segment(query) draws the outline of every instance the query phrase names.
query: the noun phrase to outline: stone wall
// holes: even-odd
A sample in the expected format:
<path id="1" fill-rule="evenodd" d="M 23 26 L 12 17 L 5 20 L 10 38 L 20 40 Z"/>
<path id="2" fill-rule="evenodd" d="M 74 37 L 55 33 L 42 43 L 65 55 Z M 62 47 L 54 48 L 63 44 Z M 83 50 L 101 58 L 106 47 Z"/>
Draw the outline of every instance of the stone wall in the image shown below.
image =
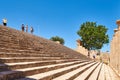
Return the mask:
<path id="1" fill-rule="evenodd" d="M 88 50 L 86 49 L 84 49 L 86 48 L 82 46 L 82 42 L 80 40 L 76 40 L 77 44 L 77 46 L 76 51 L 86 56 L 88 55 Z"/>
<path id="2" fill-rule="evenodd" d="M 114 30 L 114 33 L 113 38 L 111 42 L 110 56 L 110 64 L 117 73 L 120 74 L 120 20 L 118 20 L 117 23 L 118 24 L 118 28 Z"/>
<path id="3" fill-rule="evenodd" d="M 100 55 L 100 61 L 101 61 L 106 64 L 109 64 L 109 61 L 110 57 L 108 52 L 101 52 Z"/>
<path id="4" fill-rule="evenodd" d="M 84 47 L 82 46 L 82 42 L 80 40 L 76 40 L 77 44 L 77 46 L 76 51 L 88 57 L 88 50 Z M 97 51 L 95 50 L 91 50 L 90 53 L 90 58 L 94 59 L 93 58 L 93 55 L 95 55 L 97 59 L 99 57 L 96 55 Z"/>
<path id="5" fill-rule="evenodd" d="M 97 61 L 101 61 L 107 64 L 109 63 L 109 53 L 105 52 L 100 52 L 100 55 L 97 55 L 98 51 L 96 50 L 90 50 L 90 58 L 93 59 L 93 56 L 94 54 L 96 58 L 94 59 Z M 77 42 L 77 46 L 76 51 L 88 57 L 88 51 L 84 46 L 83 48 L 82 44 L 80 40 L 75 41 Z"/>
<path id="6" fill-rule="evenodd" d="M 87 56 L 88 52 L 89 51 L 82 46 L 78 46 L 76 50 L 78 52 L 83 54 L 83 55 Z"/>

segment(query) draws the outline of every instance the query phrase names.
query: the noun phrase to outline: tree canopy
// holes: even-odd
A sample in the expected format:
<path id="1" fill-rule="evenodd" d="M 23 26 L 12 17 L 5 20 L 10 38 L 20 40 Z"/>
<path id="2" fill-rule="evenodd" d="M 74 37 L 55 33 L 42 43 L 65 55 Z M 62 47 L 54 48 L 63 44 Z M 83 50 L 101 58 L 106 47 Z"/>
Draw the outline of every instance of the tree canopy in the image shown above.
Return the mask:
<path id="1" fill-rule="evenodd" d="M 55 41 L 59 41 L 60 43 L 60 44 L 64 45 L 64 43 L 65 43 L 63 38 L 56 36 L 52 37 L 51 36 L 50 40 Z"/>
<path id="2" fill-rule="evenodd" d="M 86 22 L 82 24 L 81 24 L 80 28 L 77 32 L 77 34 L 81 37 L 82 45 L 89 50 L 101 49 L 105 43 L 106 44 L 109 43 L 109 38 L 107 34 L 106 34 L 108 29 L 104 26 L 102 25 L 97 25 L 96 22 Z"/>

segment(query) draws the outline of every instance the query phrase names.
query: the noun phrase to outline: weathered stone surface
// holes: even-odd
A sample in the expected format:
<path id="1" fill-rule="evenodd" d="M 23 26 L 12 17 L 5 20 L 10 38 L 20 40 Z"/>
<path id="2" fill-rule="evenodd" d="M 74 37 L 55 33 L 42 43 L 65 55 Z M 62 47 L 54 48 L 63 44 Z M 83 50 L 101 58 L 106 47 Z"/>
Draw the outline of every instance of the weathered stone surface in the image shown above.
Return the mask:
<path id="1" fill-rule="evenodd" d="M 97 66 L 93 67 L 94 66 L 97 64 L 99 64 L 99 62 L 91 61 L 91 59 L 81 54 L 62 45 L 46 39 L 20 31 L 15 30 L 7 27 L 0 26 L 0 68 L 0 80 L 52 80 L 59 77 L 67 74 L 68 73 L 69 73 L 68 80 L 72 80 L 74 79 L 85 72 L 86 73 L 84 77 L 87 80 L 89 80 L 89 78 L 95 70 L 96 77 L 95 78 L 99 77 L 99 72 L 100 74 L 101 70 L 98 66 L 98 69 L 96 72 Z M 62 80 L 66 80 L 63 76 Z M 116 79 L 112 79 L 115 80 L 120 79 L 118 78 Z M 101 65 L 100 67 L 102 67 Z M 96 78 L 95 80 L 97 80 Z M 92 70 L 91 68 L 92 67 Z M 86 72 L 87 71 L 89 72 Z M 73 75 L 70 75 L 71 74 Z"/>
<path id="2" fill-rule="evenodd" d="M 117 20 L 116 22 L 118 26 L 118 27 L 119 28 L 115 29 L 114 33 L 115 31 L 113 38 L 111 42 L 111 47 L 110 51 L 111 49 L 110 54 L 110 64 L 117 73 L 120 74 L 120 20 Z"/>

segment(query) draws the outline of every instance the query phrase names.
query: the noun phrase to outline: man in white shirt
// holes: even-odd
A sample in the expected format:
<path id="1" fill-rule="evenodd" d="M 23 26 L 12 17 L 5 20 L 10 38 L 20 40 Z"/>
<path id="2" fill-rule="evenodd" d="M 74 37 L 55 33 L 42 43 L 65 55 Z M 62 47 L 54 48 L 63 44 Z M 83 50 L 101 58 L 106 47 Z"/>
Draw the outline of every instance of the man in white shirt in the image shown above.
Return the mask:
<path id="1" fill-rule="evenodd" d="M 6 26 L 7 26 L 7 19 L 4 18 L 3 21 L 3 25 Z"/>

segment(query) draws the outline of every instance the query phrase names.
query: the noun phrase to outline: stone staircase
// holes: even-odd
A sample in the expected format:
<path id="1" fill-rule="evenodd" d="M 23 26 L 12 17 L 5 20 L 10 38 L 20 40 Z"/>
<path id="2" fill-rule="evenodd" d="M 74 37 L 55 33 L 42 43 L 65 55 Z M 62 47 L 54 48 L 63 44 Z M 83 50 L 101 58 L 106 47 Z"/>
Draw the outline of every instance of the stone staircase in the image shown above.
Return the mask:
<path id="1" fill-rule="evenodd" d="M 120 80 L 120 79 L 109 66 L 99 62 L 96 62 L 75 51 L 68 48 L 62 45 L 56 43 L 52 41 L 23 32 L 6 27 L 2 26 L 0 26 L 0 80 Z"/>

